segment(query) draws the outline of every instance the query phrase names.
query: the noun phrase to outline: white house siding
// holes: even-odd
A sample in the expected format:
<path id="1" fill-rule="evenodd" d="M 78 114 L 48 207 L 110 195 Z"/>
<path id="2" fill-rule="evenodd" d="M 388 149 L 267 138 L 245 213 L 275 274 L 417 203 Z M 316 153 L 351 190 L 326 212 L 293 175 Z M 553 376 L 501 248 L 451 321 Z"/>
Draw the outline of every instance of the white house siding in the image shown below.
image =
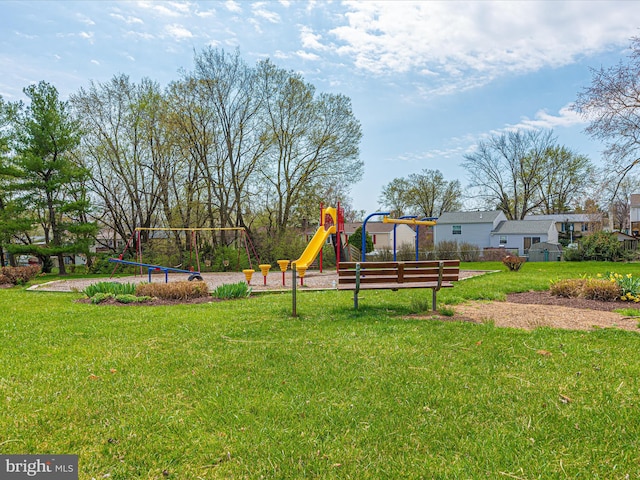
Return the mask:
<path id="1" fill-rule="evenodd" d="M 491 234 L 491 247 L 504 247 L 510 250 L 518 250 L 518 255 L 523 255 L 527 253 L 525 247 L 525 239 L 539 239 L 538 242 L 558 243 L 558 233 L 554 221 L 548 220 L 523 220 L 521 221 L 506 221 L 501 223 Z"/>
<path id="2" fill-rule="evenodd" d="M 455 241 L 459 244 L 464 242 L 476 245 L 481 249 L 491 246 L 491 233 L 501 222 L 506 221 L 506 217 L 503 212 L 491 211 L 484 211 L 480 212 L 449 212 L 445 213 L 437 220 L 437 224 L 434 228 L 434 245 L 446 241 Z M 460 233 L 453 233 L 455 225 L 461 229 Z"/>
<path id="3" fill-rule="evenodd" d="M 394 235 L 393 230 L 394 224 L 378 222 L 367 222 L 366 229 L 367 234 L 371 236 L 374 241 L 374 249 L 378 251 L 383 250 L 393 250 L 393 239 Z M 397 224 L 396 229 L 396 248 L 399 249 L 405 244 L 415 246 L 415 231 L 409 226 L 405 224 Z M 349 237 L 357 228 L 362 227 L 362 223 L 349 223 L 345 225 L 345 232 Z"/>

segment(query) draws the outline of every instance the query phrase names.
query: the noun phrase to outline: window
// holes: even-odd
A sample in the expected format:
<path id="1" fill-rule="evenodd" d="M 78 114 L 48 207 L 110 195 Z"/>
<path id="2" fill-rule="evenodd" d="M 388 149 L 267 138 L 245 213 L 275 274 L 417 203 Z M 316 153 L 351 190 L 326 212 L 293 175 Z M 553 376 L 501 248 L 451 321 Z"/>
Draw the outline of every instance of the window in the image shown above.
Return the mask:
<path id="1" fill-rule="evenodd" d="M 503 235 L 501 235 L 499 241 L 500 245 L 506 245 L 507 243 L 507 236 Z"/>
<path id="2" fill-rule="evenodd" d="M 540 237 L 524 237 L 524 253 L 527 254 L 529 249 L 533 244 L 540 243 Z"/>
<path id="3" fill-rule="evenodd" d="M 452 234 L 455 235 L 460 235 L 461 233 L 461 225 L 453 225 L 452 228 Z"/>
<path id="4" fill-rule="evenodd" d="M 589 227 L 589 223 L 585 222 L 583 223 L 582 224 L 581 231 L 584 232 L 588 232 L 590 230 Z"/>

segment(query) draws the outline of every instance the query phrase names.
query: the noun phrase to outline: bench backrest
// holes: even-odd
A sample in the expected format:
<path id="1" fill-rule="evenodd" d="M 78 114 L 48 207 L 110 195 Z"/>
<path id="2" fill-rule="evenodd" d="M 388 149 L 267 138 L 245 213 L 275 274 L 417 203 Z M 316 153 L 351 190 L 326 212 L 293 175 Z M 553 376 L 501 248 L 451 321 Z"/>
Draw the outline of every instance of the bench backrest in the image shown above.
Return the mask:
<path id="1" fill-rule="evenodd" d="M 459 280 L 459 260 L 437 260 L 433 261 L 380 262 L 340 262 L 339 277 L 338 281 L 340 285 L 356 284 L 356 266 L 360 264 L 360 283 L 415 283 L 450 282 Z M 442 277 L 440 277 L 440 267 L 442 263 Z"/>

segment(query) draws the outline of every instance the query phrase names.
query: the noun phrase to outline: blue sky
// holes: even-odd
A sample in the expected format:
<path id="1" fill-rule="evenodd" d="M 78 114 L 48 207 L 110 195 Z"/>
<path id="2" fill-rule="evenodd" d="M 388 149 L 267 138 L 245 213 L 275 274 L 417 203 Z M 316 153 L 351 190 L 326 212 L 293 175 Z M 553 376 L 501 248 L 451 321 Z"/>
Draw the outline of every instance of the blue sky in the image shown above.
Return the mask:
<path id="1" fill-rule="evenodd" d="M 592 68 L 607 67 L 625 59 L 631 36 L 640 35 L 640 1 L 480 1 L 476 2 L 288 1 L 20 1 L 0 0 L 0 94 L 7 101 L 24 99 L 22 88 L 42 79 L 56 86 L 63 98 L 92 81 L 103 82 L 122 72 L 136 81 L 146 76 L 164 85 L 179 78 L 179 69 L 192 69 L 194 53 L 209 45 L 231 51 L 238 48 L 249 65 L 267 57 L 281 67 L 302 73 L 318 90 L 350 96 L 355 115 L 362 124 L 361 158 L 365 164 L 364 179 L 352 189 L 354 208 L 376 212 L 381 188 L 394 178 L 429 169 L 439 169 L 447 180 L 459 179 L 464 186 L 468 181 L 460 163 L 482 138 L 514 128 L 553 128 L 560 143 L 600 163 L 602 145 L 583 134 L 586 123 L 568 108 L 580 90 L 590 84 Z"/>

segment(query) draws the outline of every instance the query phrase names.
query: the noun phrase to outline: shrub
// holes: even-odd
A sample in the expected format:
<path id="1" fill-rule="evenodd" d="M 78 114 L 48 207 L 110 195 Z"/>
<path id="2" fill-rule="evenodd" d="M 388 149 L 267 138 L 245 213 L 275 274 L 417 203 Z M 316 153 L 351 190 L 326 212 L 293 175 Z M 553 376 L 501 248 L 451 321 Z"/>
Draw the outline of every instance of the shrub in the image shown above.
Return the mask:
<path id="1" fill-rule="evenodd" d="M 458 249 L 458 245 L 456 241 L 443 241 L 437 243 L 435 247 L 436 253 L 438 259 L 459 259 Z"/>
<path id="2" fill-rule="evenodd" d="M 249 297 L 251 293 L 251 289 L 246 282 L 240 282 L 233 284 L 224 284 L 219 286 L 212 291 L 212 296 L 219 299 L 228 299 L 245 298 Z"/>
<path id="3" fill-rule="evenodd" d="M 614 282 L 602 279 L 598 279 L 588 278 L 585 283 L 582 291 L 584 298 L 593 300 L 608 301 L 613 301 L 619 298 L 621 294 L 620 287 Z"/>
<path id="4" fill-rule="evenodd" d="M 0 284 L 4 284 L 9 283 L 15 285 L 23 285 L 25 284 L 40 273 L 40 265 L 28 265 L 30 266 L 18 267 L 4 267 L 0 268 Z"/>
<path id="5" fill-rule="evenodd" d="M 398 261 L 413 261 L 416 259 L 415 246 L 411 243 L 402 243 L 397 250 L 396 257 Z"/>
<path id="6" fill-rule="evenodd" d="M 502 261 L 506 257 L 511 255 L 510 251 L 503 247 L 497 248 L 492 247 L 488 247 L 483 250 L 482 257 L 484 261 Z"/>
<path id="7" fill-rule="evenodd" d="M 368 254 L 367 259 L 371 261 L 382 261 L 380 262 L 389 261 L 393 261 L 393 254 L 392 250 L 388 249 L 382 249 L 377 251 L 376 250 L 376 254 L 369 255 Z"/>
<path id="8" fill-rule="evenodd" d="M 476 262 L 480 261 L 480 247 L 474 244 L 467 242 L 462 242 L 459 246 L 459 250 L 460 260 L 464 262 Z"/>
<path id="9" fill-rule="evenodd" d="M 582 257 L 585 260 L 614 261 L 618 261 L 624 258 L 624 251 L 621 242 L 619 242 L 615 233 L 603 231 L 598 231 L 582 239 L 579 245 L 579 249 Z"/>
<path id="10" fill-rule="evenodd" d="M 146 296 L 138 296 L 130 294 L 115 295 L 115 300 L 120 303 L 126 304 L 135 303 L 141 303 L 146 302 L 152 299 L 152 297 Z"/>
<path id="11" fill-rule="evenodd" d="M 90 297 L 91 299 L 91 303 L 94 304 L 98 304 L 103 302 L 107 300 L 107 299 L 114 298 L 114 295 L 111 293 L 103 292 L 99 292 Z"/>
<path id="12" fill-rule="evenodd" d="M 581 296 L 586 279 L 582 278 L 580 279 L 564 279 L 551 282 L 550 291 L 551 295 L 567 298 L 573 298 Z"/>
<path id="13" fill-rule="evenodd" d="M 571 262 L 583 261 L 583 255 L 580 249 L 578 248 L 567 248 L 563 249 L 563 254 L 562 256 L 563 260 Z"/>
<path id="14" fill-rule="evenodd" d="M 616 282 L 609 279 L 593 278 L 583 278 L 581 279 L 565 279 L 552 282 L 550 291 L 552 295 L 571 298 L 583 297 L 587 299 L 603 301 L 613 301 L 619 298 L 621 294 L 621 290 L 619 286 Z"/>
<path id="15" fill-rule="evenodd" d="M 117 268 L 118 273 L 127 273 L 134 274 L 138 271 L 137 267 L 123 264 L 116 264 L 108 261 L 108 259 L 115 256 L 112 254 L 99 254 L 94 257 L 90 268 L 87 268 L 89 274 L 110 274 Z M 133 260 L 135 259 L 131 258 L 129 259 Z"/>
<path id="16" fill-rule="evenodd" d="M 362 246 L 362 227 L 357 227 L 354 233 L 349 236 L 349 244 L 352 245 L 361 250 Z M 373 240 L 370 234 L 367 232 L 365 241 L 366 251 L 365 253 L 369 253 L 373 251 L 374 247 Z"/>
<path id="17" fill-rule="evenodd" d="M 526 259 L 522 257 L 509 255 L 502 260 L 503 264 L 511 271 L 519 271 L 521 267 L 526 261 Z"/>
<path id="18" fill-rule="evenodd" d="M 136 285 L 131 283 L 105 282 L 97 282 L 86 287 L 83 291 L 88 297 L 93 298 L 98 293 L 111 293 L 113 296 L 127 294 L 135 294 L 136 289 Z"/>
<path id="19" fill-rule="evenodd" d="M 183 300 L 210 296 L 206 282 L 200 281 L 178 281 L 180 282 L 162 283 L 144 283 L 137 286 L 135 293 L 138 296 L 148 296 L 171 300 Z"/>

